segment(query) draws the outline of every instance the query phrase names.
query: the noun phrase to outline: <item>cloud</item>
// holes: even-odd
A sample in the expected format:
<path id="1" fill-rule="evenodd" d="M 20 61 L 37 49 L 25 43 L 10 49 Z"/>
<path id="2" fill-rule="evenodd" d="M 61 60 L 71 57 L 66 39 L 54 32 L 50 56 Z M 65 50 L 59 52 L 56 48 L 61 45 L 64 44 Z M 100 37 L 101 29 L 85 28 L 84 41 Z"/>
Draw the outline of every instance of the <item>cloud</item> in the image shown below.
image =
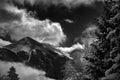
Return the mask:
<path id="1" fill-rule="evenodd" d="M 9 22 L 13 21 L 14 20 L 18 20 L 19 18 L 19 16 L 17 15 L 13 15 L 13 14 L 8 12 L 8 11 L 5 10 L 5 8 L 7 5 L 11 5 L 12 4 L 8 3 L 8 0 L 0 0 L 0 23 Z"/>
<path id="2" fill-rule="evenodd" d="M 6 5 L 4 8 L 5 10 L 13 16 L 16 16 L 20 18 L 18 19 L 12 20 L 9 22 L 0 23 L 0 28 L 1 28 L 7 32 L 7 34 L 8 32 L 12 40 L 16 40 L 17 41 L 23 38 L 24 37 L 30 37 L 40 42 L 44 43 L 48 43 L 52 45 L 59 45 L 60 42 L 61 44 L 64 40 L 65 42 L 66 36 L 63 31 L 61 27 L 60 23 L 50 21 L 49 19 L 43 20 L 43 21 L 36 19 L 30 15 L 31 14 L 24 9 L 18 9 L 17 7 L 10 5 Z"/>
<path id="3" fill-rule="evenodd" d="M 79 56 L 79 60 L 84 63 L 82 64 L 86 64 L 85 63 L 83 56 L 84 58 L 84 56 L 89 54 L 89 50 L 88 50 L 90 45 L 93 41 L 98 40 L 96 38 L 95 31 L 97 30 L 97 26 L 95 25 L 89 25 L 89 27 L 88 27 L 83 31 L 81 36 L 77 38 L 76 42 L 78 42 L 77 44 L 75 44 L 70 47 L 57 47 L 57 49 L 64 53 L 64 55 L 68 56 L 70 59 L 76 59 L 75 56 L 71 56 L 71 54 L 74 55 L 76 55 L 78 59 Z M 80 42 L 82 42 L 82 44 L 79 43 Z"/>
<path id="4" fill-rule="evenodd" d="M 9 41 L 5 41 L 1 39 L 0 40 L 0 47 L 5 46 L 11 44 Z"/>
<path id="5" fill-rule="evenodd" d="M 68 53 L 72 52 L 73 51 L 79 49 L 77 50 L 81 50 L 84 49 L 84 45 L 83 45 L 79 43 L 75 44 L 73 46 L 69 47 L 60 47 L 56 48 L 63 52 Z"/>
<path id="6" fill-rule="evenodd" d="M 13 66 L 16 68 L 16 72 L 19 76 L 21 80 L 55 80 L 53 79 L 48 78 L 44 75 L 46 74 L 44 71 L 35 69 L 24 65 L 25 64 L 20 63 L 16 63 L 6 62 L 0 61 L 0 74 L 4 75 L 8 73 L 6 72 L 8 72 L 10 67 Z"/>
<path id="7" fill-rule="evenodd" d="M 69 19 L 65 19 L 64 21 L 68 23 L 74 23 L 74 21 Z"/>
<path id="8" fill-rule="evenodd" d="M 0 0 L 0 9 L 1 9 L 8 4 L 7 1 L 8 0 Z"/>
<path id="9" fill-rule="evenodd" d="M 85 48 L 85 46 L 79 43 L 78 43 L 76 44 L 75 44 L 70 47 L 56 47 L 56 49 L 60 50 L 63 54 L 64 55 L 68 57 L 70 59 L 76 59 L 71 56 L 71 53 L 73 53 L 73 51 L 79 51 L 79 52 L 84 50 Z"/>
<path id="10" fill-rule="evenodd" d="M 40 5 L 41 3 L 45 5 L 45 6 L 56 5 L 56 6 L 59 5 L 63 5 L 69 8 L 76 7 L 82 4 L 89 5 L 97 1 L 104 1 L 102 0 L 11 0 L 22 5 L 25 5 L 23 4 L 28 3 L 32 5 L 32 6 L 35 5 Z"/>
<path id="11" fill-rule="evenodd" d="M 73 46 L 69 47 L 57 47 L 57 49 L 61 51 L 64 55 L 71 59 L 74 59 L 72 58 L 70 53 L 76 50 L 82 50 L 80 51 L 84 50 L 85 46 L 79 43 L 75 44 Z"/>
<path id="12" fill-rule="evenodd" d="M 81 71 L 85 65 L 86 63 L 84 57 L 85 56 L 87 55 L 86 48 L 87 47 L 83 44 L 78 43 L 76 44 L 72 45 L 74 46 L 68 47 L 58 47 L 59 50 L 64 53 L 64 55 L 68 56 L 70 59 L 74 61 L 74 67 L 79 70 Z"/>
<path id="13" fill-rule="evenodd" d="M 93 41 L 97 40 L 96 37 L 95 33 L 97 29 L 97 26 L 95 25 L 90 25 L 89 27 L 85 29 L 82 33 L 82 37 L 81 35 L 80 39 L 84 45 L 85 44 L 86 46 L 90 46 L 90 45 Z"/>

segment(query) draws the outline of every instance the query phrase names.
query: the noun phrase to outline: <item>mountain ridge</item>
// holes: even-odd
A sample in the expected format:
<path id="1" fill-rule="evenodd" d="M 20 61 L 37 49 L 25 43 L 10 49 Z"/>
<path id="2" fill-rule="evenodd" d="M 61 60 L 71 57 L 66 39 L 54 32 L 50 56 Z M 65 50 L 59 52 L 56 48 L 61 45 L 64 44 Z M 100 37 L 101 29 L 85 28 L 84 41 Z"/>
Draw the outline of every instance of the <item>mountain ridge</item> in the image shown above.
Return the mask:
<path id="1" fill-rule="evenodd" d="M 66 61 L 70 59 L 70 58 L 66 56 L 58 50 L 56 49 L 52 46 L 48 44 L 40 43 L 29 37 L 26 37 L 12 44 L 5 46 L 2 48 L 0 48 L 0 60 L 9 61 L 16 62 L 20 62 L 32 67 L 39 69 L 40 69 L 46 72 L 46 76 L 52 78 L 60 80 L 62 79 L 64 75 L 63 74 L 61 69 L 63 68 Z M 12 55 L 9 55 L 10 54 Z"/>

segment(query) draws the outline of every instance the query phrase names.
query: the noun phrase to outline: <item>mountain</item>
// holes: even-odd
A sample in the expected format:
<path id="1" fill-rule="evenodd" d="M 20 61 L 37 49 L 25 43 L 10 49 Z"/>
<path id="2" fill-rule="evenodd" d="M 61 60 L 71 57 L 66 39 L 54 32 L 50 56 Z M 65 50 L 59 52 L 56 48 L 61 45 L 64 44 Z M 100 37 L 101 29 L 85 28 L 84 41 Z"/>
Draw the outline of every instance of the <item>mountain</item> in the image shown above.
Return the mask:
<path id="1" fill-rule="evenodd" d="M 26 37 L 12 44 L 5 46 L 5 48 L 12 50 L 14 52 L 25 51 L 29 53 L 30 52 L 34 49 L 41 48 L 46 48 L 47 46 L 47 49 L 51 49 L 49 48 L 52 47 L 51 45 L 47 44 L 40 43 L 36 41 L 29 37 Z"/>
<path id="2" fill-rule="evenodd" d="M 12 52 L 12 51 L 5 48 L 0 48 L 0 60 L 5 61 L 3 60 L 13 62 L 15 61 L 18 62 L 20 61 L 20 59 L 16 53 Z"/>
<path id="3" fill-rule="evenodd" d="M 62 53 L 54 47 L 48 44 L 40 43 L 29 37 L 26 37 L 12 44 L 5 46 L 2 48 L 0 48 L 0 60 L 6 61 L 19 62 L 23 63 L 30 66 L 38 69 L 43 70 L 46 72 L 46 76 L 52 78 L 59 80 L 61 80 L 63 77 L 63 73 L 61 71 L 63 67 L 63 66 L 68 59 L 69 61 L 69 57 L 68 57 Z"/>

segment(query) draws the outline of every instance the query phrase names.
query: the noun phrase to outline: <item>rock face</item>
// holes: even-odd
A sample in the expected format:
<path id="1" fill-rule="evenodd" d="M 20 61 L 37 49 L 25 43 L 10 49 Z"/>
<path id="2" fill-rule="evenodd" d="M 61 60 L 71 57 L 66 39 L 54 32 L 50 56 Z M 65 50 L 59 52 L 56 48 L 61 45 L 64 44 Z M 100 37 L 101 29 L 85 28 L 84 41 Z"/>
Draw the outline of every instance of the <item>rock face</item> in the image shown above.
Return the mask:
<path id="1" fill-rule="evenodd" d="M 67 57 L 58 50 L 53 47 L 53 46 L 46 44 L 40 43 L 28 37 L 25 38 L 21 39 L 21 40 L 14 43 L 10 45 L 6 46 L 2 48 L 0 48 L 0 60 L 6 61 L 19 62 L 23 63 L 32 67 L 43 70 L 46 72 L 46 76 L 52 78 L 60 80 L 64 77 L 63 76 L 62 69 L 66 61 L 70 59 Z"/>

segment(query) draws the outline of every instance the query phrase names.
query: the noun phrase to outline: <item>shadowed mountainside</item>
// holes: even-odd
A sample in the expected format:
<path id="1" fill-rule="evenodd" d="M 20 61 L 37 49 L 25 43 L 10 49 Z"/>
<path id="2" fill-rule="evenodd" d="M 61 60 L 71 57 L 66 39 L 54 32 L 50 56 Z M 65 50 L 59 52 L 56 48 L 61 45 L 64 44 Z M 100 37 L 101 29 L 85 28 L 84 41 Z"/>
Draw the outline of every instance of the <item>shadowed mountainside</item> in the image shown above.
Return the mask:
<path id="1" fill-rule="evenodd" d="M 13 62 L 20 62 L 30 66 L 38 69 L 43 70 L 46 72 L 46 76 L 52 78 L 60 80 L 63 78 L 63 73 L 61 72 L 66 61 L 70 59 L 58 50 L 56 49 L 52 46 L 48 44 L 46 44 L 40 43 L 32 39 L 32 38 L 27 37 L 25 38 L 24 38 L 14 43 L 9 45 L 2 48 L 0 48 L 0 60 L 4 61 Z"/>

